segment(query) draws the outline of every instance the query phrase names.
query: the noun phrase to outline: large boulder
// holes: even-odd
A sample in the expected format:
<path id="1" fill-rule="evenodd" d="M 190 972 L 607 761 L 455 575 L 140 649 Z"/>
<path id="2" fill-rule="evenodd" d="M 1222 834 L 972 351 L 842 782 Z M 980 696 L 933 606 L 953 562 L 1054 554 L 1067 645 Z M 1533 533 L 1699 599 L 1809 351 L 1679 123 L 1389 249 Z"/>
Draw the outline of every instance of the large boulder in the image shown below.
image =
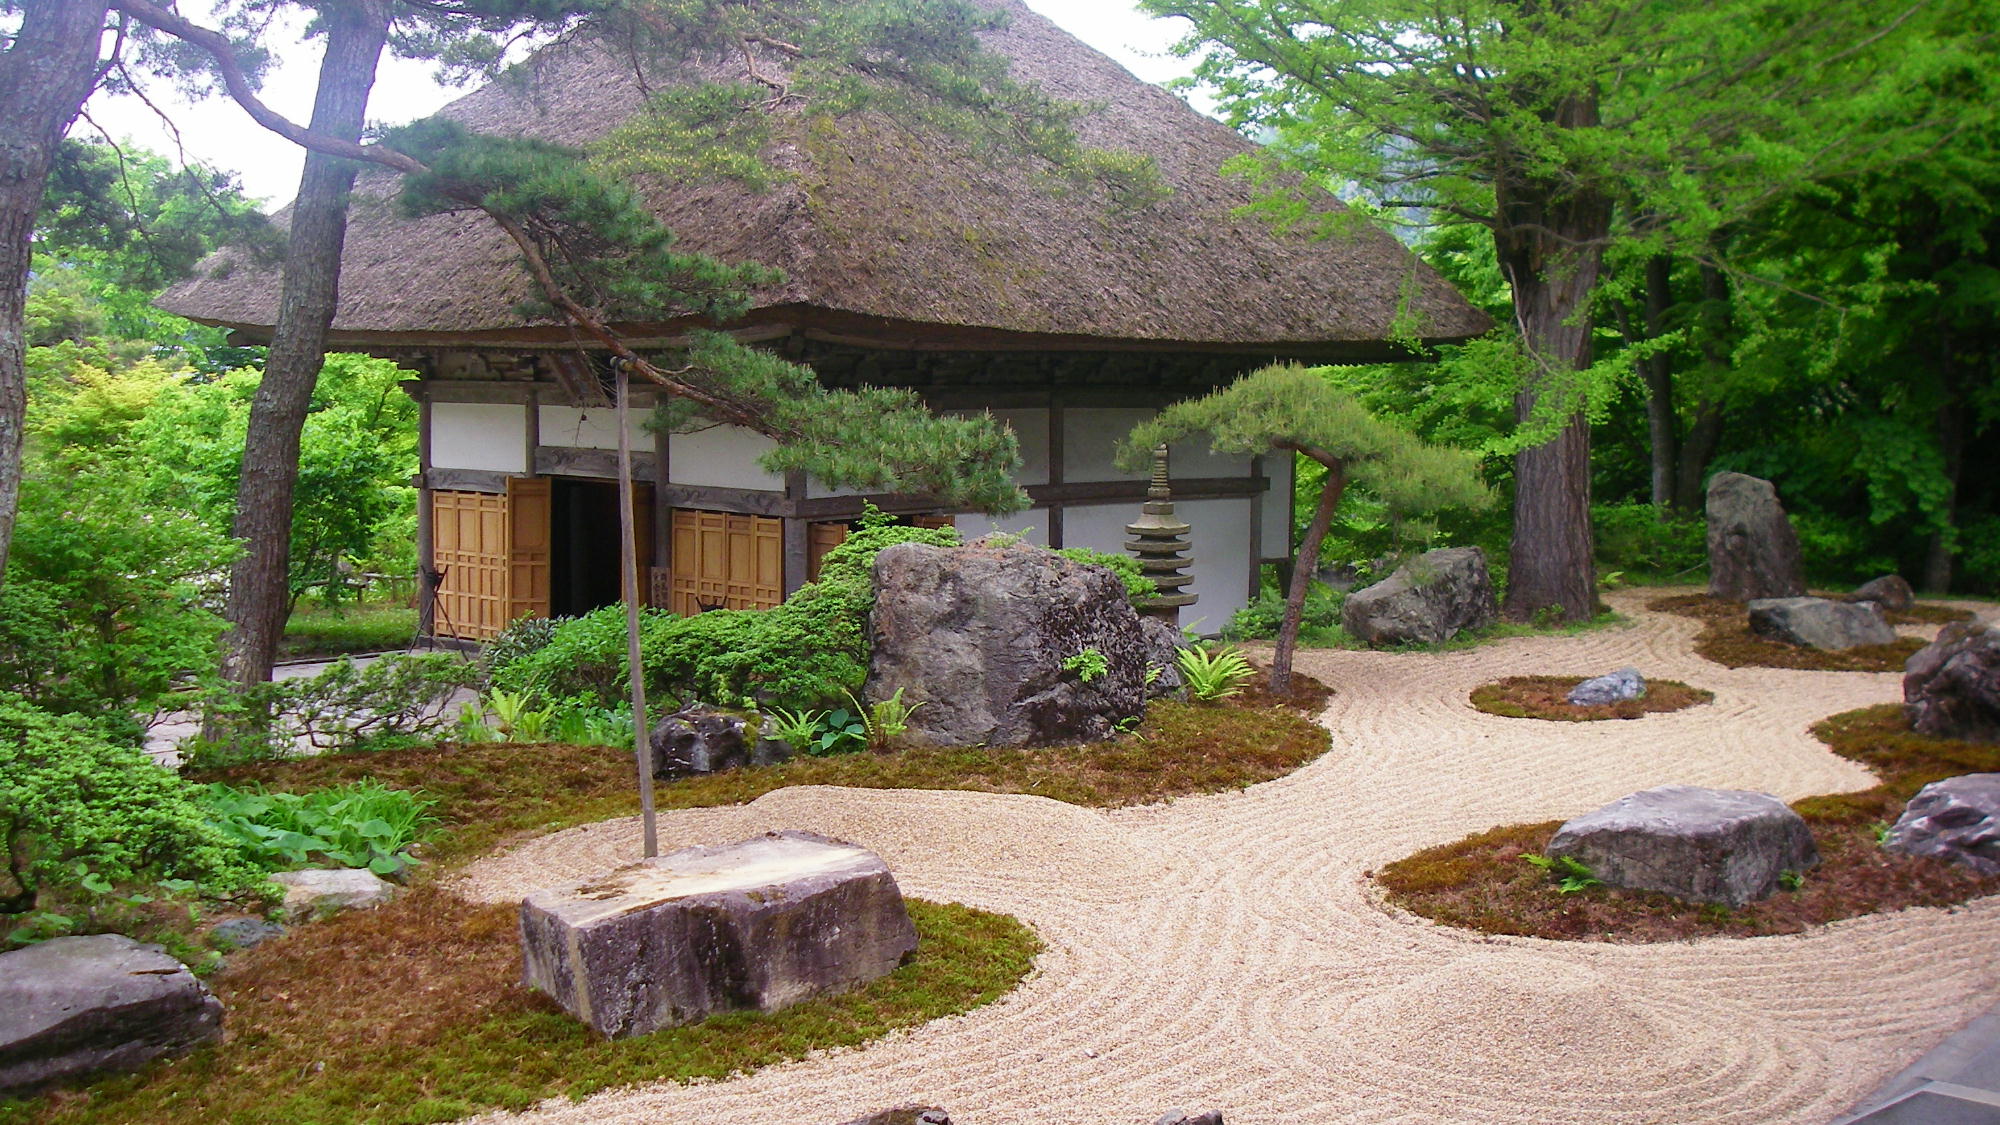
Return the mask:
<path id="1" fill-rule="evenodd" d="M 1342 623 L 1350 634 L 1372 646 L 1412 643 L 1439 643 L 1465 629 L 1485 627 L 1498 617 L 1498 606 L 1482 550 L 1476 547 L 1435 549 L 1407 562 L 1386 580 L 1350 595 L 1342 606 Z"/>
<path id="2" fill-rule="evenodd" d="M 1747 604 L 1749 628 L 1753 634 L 1807 647 L 1825 650 L 1841 650 L 1863 646 L 1889 644 L 1898 639 L 1895 631 L 1886 623 L 1876 602 L 1844 602 L 1812 597 L 1754 599 Z"/>
<path id="3" fill-rule="evenodd" d="M 701 1020 L 721 1010 L 773 1011 L 816 995 L 845 989 L 892 972 L 917 945 L 917 937 L 894 879 L 879 857 L 862 848 L 805 832 L 785 831 L 722 847 L 695 847 L 641 861 L 592 879 L 535 893 L 522 902 L 521 925 L 525 982 L 547 993 L 572 1014 L 609 1038 L 621 1038 Z"/>
<path id="4" fill-rule="evenodd" d="M 1710 595 L 1732 601 L 1802 596 L 1806 591 L 1797 538 L 1770 481 L 1736 473 L 1719 473 L 1709 481 L 1706 497 L 1707 545 L 1710 567 Z"/>
<path id="5" fill-rule="evenodd" d="M 1779 887 L 1784 872 L 1803 872 L 1819 862 L 1816 846 L 1802 818 L 1779 799 L 1764 793 L 1670 785 L 1635 793 L 1563 824 L 1546 850 L 1549 857 L 1574 857 L 1607 886 L 1662 892 L 1685 900 L 1741 906 L 1766 897 Z"/>
<path id="6" fill-rule="evenodd" d="M 116 934 L 55 939 L 0 955 L 0 1097 L 25 1095 L 51 1085 L 106 1071 L 133 1071 L 155 1059 L 182 1054 L 222 1036 L 223 1007 L 186 967 L 154 945 L 146 945 Z"/>
<path id="7" fill-rule="evenodd" d="M 951 1125 L 951 1119 L 946 1111 L 939 1107 L 908 1104 L 875 1112 L 865 1117 L 843 1123 L 843 1125 Z"/>
<path id="8" fill-rule="evenodd" d="M 1906 716 L 1914 730 L 1935 736 L 1974 741 L 2000 742 L 2000 629 L 1975 622 L 1957 622 L 1944 627 L 1934 642 L 1912 655 L 1906 663 L 1903 684 Z"/>
<path id="9" fill-rule="evenodd" d="M 932 744 L 1014 746 L 1055 745 L 1109 739 L 1121 722 L 1142 713 L 1147 695 L 1146 668 L 1161 655 L 1158 632 L 1142 624 L 1117 575 L 1106 568 L 1077 563 L 1031 545 L 978 542 L 954 549 L 903 543 L 881 551 L 873 567 L 876 603 L 871 618 L 873 646 L 867 696 L 878 701 L 903 690 L 905 702 L 916 706 L 908 736 Z M 1104 671 L 1089 678 L 1065 663 L 1094 648 L 1104 659 Z"/>
<path id="10" fill-rule="evenodd" d="M 1915 593 L 1908 581 L 1895 574 L 1889 574 L 1872 580 L 1859 587 L 1843 600 L 1853 602 L 1874 602 L 1887 611 L 1898 612 L 1909 610 L 1915 605 Z"/>
<path id="11" fill-rule="evenodd" d="M 1946 859 L 1967 866 L 1985 876 L 2000 874 L 2000 773 L 1980 773 L 1948 778 L 1925 786 L 1911 799 L 1881 845 L 1887 850 Z"/>
<path id="12" fill-rule="evenodd" d="M 650 731 L 655 776 L 664 779 L 711 773 L 740 767 L 750 763 L 753 755 L 746 733 L 746 720 L 696 703 L 665 717 Z"/>

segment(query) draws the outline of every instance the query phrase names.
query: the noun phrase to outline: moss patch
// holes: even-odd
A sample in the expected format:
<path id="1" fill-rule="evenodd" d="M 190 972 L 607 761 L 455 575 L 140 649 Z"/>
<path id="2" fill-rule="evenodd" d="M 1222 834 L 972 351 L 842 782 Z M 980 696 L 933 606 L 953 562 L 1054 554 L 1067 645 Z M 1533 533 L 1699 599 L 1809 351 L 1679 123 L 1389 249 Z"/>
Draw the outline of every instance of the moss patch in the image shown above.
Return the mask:
<path id="1" fill-rule="evenodd" d="M 1796 932 L 1837 919 L 1916 906 L 1948 906 L 2000 891 L 2000 877 L 1982 877 L 1942 860 L 1885 853 L 1877 843 L 1878 829 L 1895 820 L 1907 799 L 1928 782 L 1964 773 L 2000 771 L 2000 746 L 1938 739 L 1909 731 L 1897 704 L 1846 712 L 1815 725 L 1814 732 L 1837 754 L 1868 765 L 1884 778 L 1883 784 L 1862 792 L 1811 797 L 1793 803 L 1813 833 L 1823 862 L 1805 875 L 1801 886 L 1739 909 L 1691 904 L 1661 894 L 1594 887 L 1563 895 L 1547 875 L 1521 858 L 1543 852 L 1561 822 L 1504 826 L 1398 860 L 1374 874 L 1392 902 L 1435 921 L 1489 933 L 1633 943 Z"/>
<path id="2" fill-rule="evenodd" d="M 1513 676 L 1474 689 L 1470 695 L 1470 704 L 1480 711 L 1505 717 L 1541 719 L 1555 721 L 1590 721 L 1610 719 L 1636 719 L 1646 714 L 1672 712 L 1712 701 L 1714 693 L 1673 680 L 1648 680 L 1644 696 L 1604 705 L 1580 706 L 1568 703 L 1566 694 L 1587 677 L 1571 676 Z"/>
<path id="3" fill-rule="evenodd" d="M 520 982 L 515 905 L 471 905 L 439 890 L 421 888 L 385 908 L 342 915 L 240 955 L 211 985 L 227 1007 L 230 1036 L 225 1043 L 129 1077 L 0 1109 L 0 1122 L 144 1125 L 198 1121 L 408 1123 L 449 1121 L 491 1108 L 521 1110 L 549 1097 L 579 1098 L 609 1087 L 660 1080 L 717 1079 L 978 1007 L 1008 992 L 1026 975 L 1041 944 L 1014 919 L 957 905 L 908 902 L 921 942 L 910 963 L 864 987 L 769 1014 L 732 1013 L 692 1026 L 614 1042 L 599 1037 Z"/>
<path id="4" fill-rule="evenodd" d="M 1757 636 L 1749 632 L 1747 612 L 1743 604 L 1714 598 L 1704 593 L 1660 598 L 1648 603 L 1648 609 L 1697 619 L 1705 623 L 1693 646 L 1697 654 L 1728 667 L 1769 667 L 1802 670 L 1886 672 L 1901 672 L 1907 659 L 1928 642 L 1917 638 L 1900 638 L 1892 643 L 1829 652 Z M 1927 624 L 1970 619 L 1971 614 L 1946 607 L 1920 604 L 1905 612 L 1884 614 L 1890 624 Z"/>

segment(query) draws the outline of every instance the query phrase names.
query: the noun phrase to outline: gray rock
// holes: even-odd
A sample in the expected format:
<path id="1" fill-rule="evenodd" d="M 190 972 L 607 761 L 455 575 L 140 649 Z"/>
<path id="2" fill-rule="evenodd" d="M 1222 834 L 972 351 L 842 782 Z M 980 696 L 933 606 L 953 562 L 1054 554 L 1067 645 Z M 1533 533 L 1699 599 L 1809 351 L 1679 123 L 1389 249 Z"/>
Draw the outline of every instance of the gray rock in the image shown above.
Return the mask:
<path id="1" fill-rule="evenodd" d="M 212 939 L 232 949 L 249 949 L 286 933 L 286 927 L 262 918 L 246 917 L 230 919 L 217 924 L 209 932 Z"/>
<path id="2" fill-rule="evenodd" d="M 366 869 L 304 869 L 273 874 L 270 879 L 285 888 L 283 904 L 290 918 L 309 918 L 349 909 L 371 909 L 393 899 L 396 887 Z"/>
<path id="3" fill-rule="evenodd" d="M 1982 773 L 1951 777 L 1925 786 L 1911 799 L 1881 845 L 1887 850 L 1908 854 L 1938 857 L 1967 866 L 1983 875 L 2000 874 L 2000 773 Z"/>
<path id="4" fill-rule="evenodd" d="M 1141 615 L 1139 621 L 1146 647 L 1145 658 L 1148 669 L 1159 668 L 1159 672 L 1146 687 L 1148 699 L 1168 698 L 1181 699 L 1185 689 L 1185 680 L 1178 663 L 1178 654 L 1188 645 L 1184 634 L 1172 624 L 1158 618 Z"/>
<path id="5" fill-rule="evenodd" d="M 879 701 L 902 689 L 906 703 L 920 704 L 911 717 L 911 738 L 941 745 L 1037 746 L 1091 742 L 1110 738 L 1121 722 L 1143 713 L 1148 689 L 1144 672 L 1158 644 L 1129 602 L 1116 574 L 1105 568 L 1076 563 L 1031 545 L 979 543 L 949 549 L 917 544 L 894 545 L 878 554 L 873 571 L 876 601 L 871 618 L 873 644 L 867 697 Z M 1063 663 L 1090 648 L 1104 656 L 1106 671 L 1087 682 Z"/>
<path id="6" fill-rule="evenodd" d="M 1973 622 L 1947 624 L 1933 643 L 1918 651 L 1906 662 L 1903 684 L 1906 716 L 1914 730 L 1935 736 L 1974 741 L 2000 742 L 2000 629 Z"/>
<path id="7" fill-rule="evenodd" d="M 781 739 L 769 737 L 759 737 L 749 753 L 748 764 L 752 766 L 768 766 L 780 764 L 791 759 L 796 753 L 790 744 Z"/>
<path id="8" fill-rule="evenodd" d="M 1569 691 L 1566 698 L 1570 704 L 1578 706 L 1599 706 L 1643 697 L 1648 689 L 1645 680 L 1635 667 L 1626 667 L 1611 673 L 1582 681 Z"/>
<path id="9" fill-rule="evenodd" d="M 1707 545 L 1710 567 L 1710 595 L 1732 601 L 1802 596 L 1806 591 L 1797 538 L 1770 481 L 1736 473 L 1719 473 L 1709 481 L 1706 497 Z"/>
<path id="10" fill-rule="evenodd" d="M 1498 606 L 1482 550 L 1475 547 L 1433 549 L 1402 565 L 1388 579 L 1350 595 L 1342 606 L 1342 623 L 1350 634 L 1372 646 L 1412 643 L 1439 643 L 1464 630 L 1489 625 L 1498 617 Z"/>
<path id="11" fill-rule="evenodd" d="M 950 1116 L 941 1108 L 909 1104 L 879 1111 L 865 1117 L 846 1122 L 841 1125 L 951 1125 Z"/>
<path id="12" fill-rule="evenodd" d="M 1190 1114 L 1180 1110 L 1172 1110 L 1160 1117 L 1154 1125 L 1225 1125 L 1220 1111 L 1208 1111 L 1196 1114 Z"/>
<path id="13" fill-rule="evenodd" d="M 1912 608 L 1915 603 L 1915 592 L 1908 582 L 1899 575 L 1891 574 L 1873 579 L 1859 587 L 1843 600 L 1853 602 L 1874 602 L 1887 611 L 1898 612 Z"/>
<path id="14" fill-rule="evenodd" d="M 590 880 L 538 892 L 522 902 L 521 923 L 525 983 L 547 993 L 572 1014 L 607 1037 L 621 1038 L 702 1020 L 717 1012 L 735 1009 L 776 1010 L 813 996 L 868 982 L 895 969 L 918 943 L 899 890 L 883 861 L 865 849 L 807 833 L 786 830 L 725 847 L 693 847 L 629 865 Z"/>
<path id="15" fill-rule="evenodd" d="M 0 1096 L 22 1096 L 52 1085 L 107 1071 L 133 1071 L 154 1060 L 181 1054 L 221 1037 L 223 1007 L 185 966 L 159 949 L 115 934 L 55 939 L 0 955 Z"/>
<path id="16" fill-rule="evenodd" d="M 1551 857 L 1573 856 L 1608 886 L 1663 892 L 1685 900 L 1741 906 L 1772 894 L 1786 870 L 1801 873 L 1820 862 L 1816 846 L 1802 817 L 1770 794 L 1669 785 L 1635 793 L 1563 824 L 1546 851 Z"/>
<path id="17" fill-rule="evenodd" d="M 1896 633 L 1884 620 L 1877 605 L 1871 602 L 1850 603 L 1810 597 L 1789 597 L 1752 600 L 1747 605 L 1750 631 L 1754 634 L 1798 645 L 1825 650 L 1841 650 L 1862 646 L 1888 644 L 1896 641 Z"/>
<path id="18" fill-rule="evenodd" d="M 650 733 L 656 777 L 666 779 L 717 772 L 750 764 L 752 755 L 746 737 L 746 719 L 698 704 L 693 704 L 662 719 Z"/>

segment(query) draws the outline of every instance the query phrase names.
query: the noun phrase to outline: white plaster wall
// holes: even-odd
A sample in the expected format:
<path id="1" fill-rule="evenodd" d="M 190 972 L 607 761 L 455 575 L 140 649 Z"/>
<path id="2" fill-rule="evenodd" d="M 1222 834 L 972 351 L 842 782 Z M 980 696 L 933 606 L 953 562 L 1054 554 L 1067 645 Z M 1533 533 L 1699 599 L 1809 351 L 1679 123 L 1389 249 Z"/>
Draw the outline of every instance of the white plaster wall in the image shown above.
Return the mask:
<path id="1" fill-rule="evenodd" d="M 1008 425 L 1016 435 L 1022 460 L 1022 470 L 1017 479 L 1024 485 L 1038 485 L 1050 483 L 1049 412 L 1046 408 L 1020 409 L 998 409 L 990 411 L 995 419 Z"/>
<path id="2" fill-rule="evenodd" d="M 967 541 L 995 532 L 1021 536 L 1025 541 L 1042 546 L 1047 546 L 1047 511 L 1040 509 L 1030 509 L 1010 516 L 995 517 L 978 514 L 959 514 L 953 517 L 954 525 Z"/>
<path id="3" fill-rule="evenodd" d="M 1195 625 L 1203 634 L 1221 631 L 1235 611 L 1246 604 L 1249 578 L 1250 505 L 1247 499 L 1219 499 L 1200 501 L 1176 501 L 1176 513 L 1193 527 L 1190 535 L 1195 565 L 1190 589 L 1199 599 L 1181 612 L 1182 625 Z M 1065 512 L 1064 545 L 1124 554 L 1125 526 L 1140 514 L 1138 503 L 1068 507 Z"/>
<path id="4" fill-rule="evenodd" d="M 775 446 L 771 439 L 740 427 L 719 426 L 693 433 L 672 435 L 669 439 L 669 476 L 672 483 L 712 487 L 726 487 L 781 491 L 785 488 L 783 476 L 765 471 L 757 462 L 757 458 Z"/>
<path id="5" fill-rule="evenodd" d="M 1117 445 L 1139 424 L 1158 412 L 1140 408 L 1064 408 L 1064 461 L 1065 481 L 1071 483 L 1147 478 L 1151 470 L 1134 473 L 1119 472 L 1112 463 Z M 1222 455 L 1211 452 L 1205 437 L 1196 435 L 1175 444 L 1170 453 L 1170 475 L 1175 478 L 1211 478 L 1248 476 L 1251 457 L 1247 455 Z"/>
<path id="6" fill-rule="evenodd" d="M 512 473 L 526 473 L 526 407 L 518 405 L 436 402 L 431 405 L 431 463 L 433 467 Z"/>
<path id="7" fill-rule="evenodd" d="M 1287 557 L 1290 550 L 1290 531 L 1289 526 L 1295 455 L 1285 452 L 1274 452 L 1265 455 L 1265 472 L 1271 479 L 1270 490 L 1264 494 L 1262 541 L 1261 554 L 1267 558 Z"/>
<path id="8" fill-rule="evenodd" d="M 558 405 L 544 405 L 539 408 L 540 431 L 539 439 L 542 446 L 614 450 L 618 447 L 615 409 L 610 407 L 581 408 Z M 653 435 L 642 427 L 650 412 L 650 406 L 642 408 L 635 404 L 630 413 L 631 448 L 635 451 L 651 451 L 655 445 Z"/>

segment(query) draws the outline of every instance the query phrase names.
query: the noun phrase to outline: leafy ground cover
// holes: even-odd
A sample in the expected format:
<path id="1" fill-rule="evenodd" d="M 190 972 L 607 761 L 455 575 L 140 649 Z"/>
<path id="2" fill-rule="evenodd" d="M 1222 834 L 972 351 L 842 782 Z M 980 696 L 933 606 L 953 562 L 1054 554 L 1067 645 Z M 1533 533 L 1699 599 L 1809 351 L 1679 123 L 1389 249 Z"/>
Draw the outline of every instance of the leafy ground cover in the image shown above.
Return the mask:
<path id="1" fill-rule="evenodd" d="M 1585 721 L 1638 718 L 1646 714 L 1672 712 L 1712 701 L 1714 693 L 1672 680 L 1647 680 L 1645 694 L 1639 698 L 1594 706 L 1576 706 L 1567 701 L 1567 693 L 1586 678 L 1577 676 L 1513 676 L 1473 689 L 1469 702 L 1481 712 L 1507 717 L 1565 721 Z"/>
<path id="2" fill-rule="evenodd" d="M 328 606 L 311 603 L 300 604 L 287 621 L 279 652 L 280 659 L 300 659 L 387 651 L 407 648 L 417 633 L 417 610 L 401 603 L 384 601 Z"/>
<path id="3" fill-rule="evenodd" d="M 1439 922 L 1490 933 L 1635 943 L 1795 932 L 1838 919 L 1917 906 L 1948 906 L 2000 891 L 2000 877 L 1983 877 L 1945 861 L 1892 854 L 1879 847 L 1878 836 L 1923 784 L 1959 774 L 2000 770 L 2000 745 L 1938 739 L 1909 731 L 1899 705 L 1889 704 L 1844 713 L 1818 723 L 1813 730 L 1837 754 L 1869 765 L 1884 781 L 1868 791 L 1805 798 L 1793 805 L 1810 827 L 1821 854 L 1821 865 L 1806 873 L 1798 887 L 1741 908 L 1690 904 L 1662 894 L 1593 887 L 1567 894 L 1524 857 L 1541 855 L 1561 822 L 1503 826 L 1397 860 L 1374 874 L 1391 902 Z"/>
<path id="4" fill-rule="evenodd" d="M 228 1041 L 135 1076 L 0 1109 L 0 1120 L 12 1125 L 70 1123 L 149 1125 L 202 1121 L 248 1123 L 346 1122 L 394 1125 L 449 1121 L 491 1108 L 523 1109 L 551 1096 L 579 1098 L 608 1087 L 645 1081 L 712 1079 L 875 1037 L 992 1001 L 1016 986 L 1041 948 L 1033 933 L 1009 917 L 956 905 L 909 901 L 921 944 L 911 960 L 892 974 L 849 993 L 818 998 L 773 1014 L 730 1013 L 690 1027 L 607 1042 L 520 982 L 515 906 L 469 904 L 433 887 L 421 887 L 386 907 L 341 915 L 250 951 L 211 984 L 229 1011 Z"/>
<path id="5" fill-rule="evenodd" d="M 681 780 L 658 787 L 655 800 L 664 810 L 741 803 L 788 785 L 950 789 L 1035 794 L 1082 805 L 1103 806 L 1145 803 L 1181 795 L 1234 789 L 1285 775 L 1326 751 L 1330 736 L 1298 710 L 1323 706 L 1326 689 L 1315 684 L 1301 688 L 1289 706 L 1272 701 L 1259 680 L 1245 694 L 1218 706 L 1155 702 L 1135 732 L 1105 743 L 1053 748 L 934 747 L 811 758 Z M 482 853 L 511 838 L 638 812 L 630 751 L 604 747 L 486 742 L 254 763 L 195 775 L 197 779 L 305 791 L 371 777 L 392 788 L 420 790 L 434 797 L 441 830 L 429 846 L 429 858 L 447 863 Z"/>
<path id="6" fill-rule="evenodd" d="M 1770 667 L 1802 670 L 1900 672 L 1908 658 L 1927 643 L 1919 638 L 1901 638 L 1890 644 L 1827 652 L 1751 635 L 1744 605 L 1698 593 L 1659 598 L 1648 603 L 1647 609 L 1693 618 L 1705 623 L 1693 646 L 1697 654 L 1728 667 Z M 1890 625 L 1941 624 L 1970 619 L 1971 613 L 1943 606 L 1919 604 L 1908 611 L 1884 613 Z"/>

